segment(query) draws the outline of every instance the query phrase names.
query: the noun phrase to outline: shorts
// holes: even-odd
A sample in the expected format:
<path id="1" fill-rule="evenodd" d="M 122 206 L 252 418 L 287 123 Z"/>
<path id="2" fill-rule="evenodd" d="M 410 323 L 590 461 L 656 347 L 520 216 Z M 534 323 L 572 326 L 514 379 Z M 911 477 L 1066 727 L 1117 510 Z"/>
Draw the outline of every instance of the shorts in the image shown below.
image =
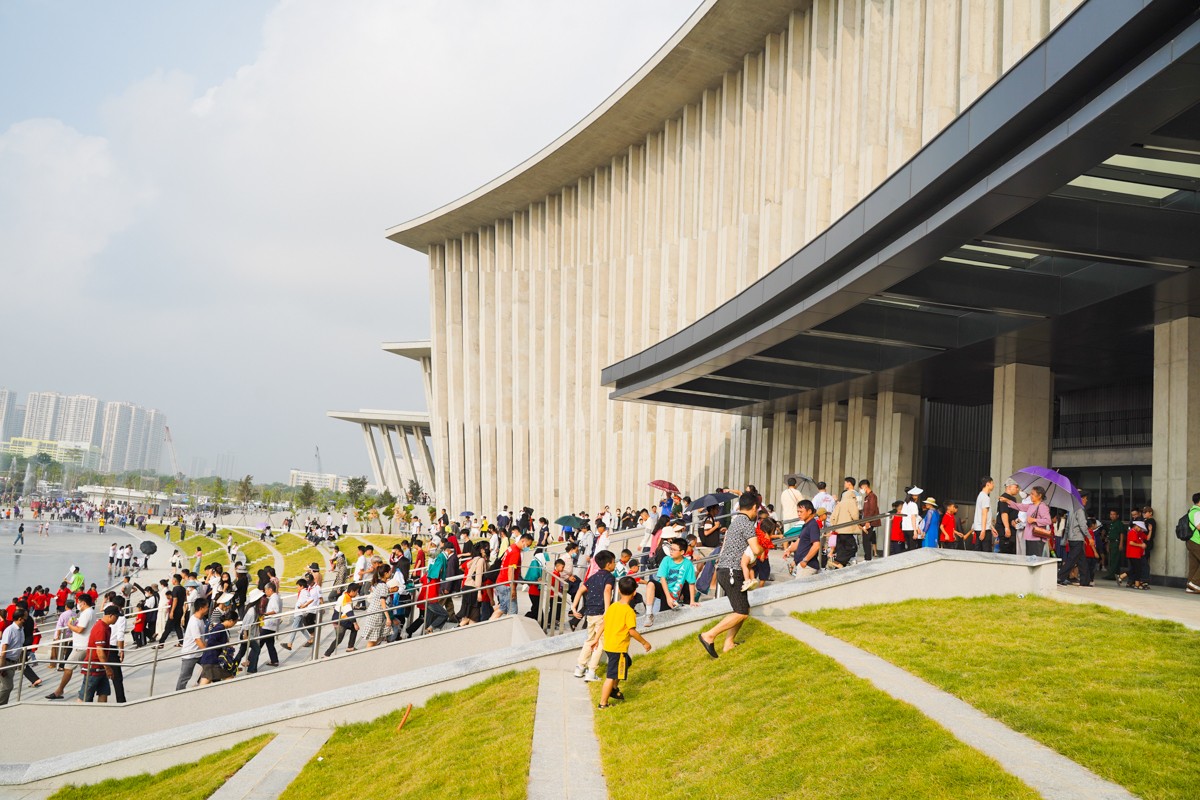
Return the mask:
<path id="1" fill-rule="evenodd" d="M 68 668 L 74 668 L 75 666 L 83 664 L 86 657 L 88 648 L 86 646 L 82 648 L 73 648 L 64 665 Z"/>
<path id="2" fill-rule="evenodd" d="M 743 576 L 740 568 L 733 568 L 723 567 L 717 569 L 717 576 L 718 584 L 729 600 L 732 613 L 749 616 L 749 608 L 748 595 L 743 589 Z"/>
<path id="3" fill-rule="evenodd" d="M 205 679 L 213 683 L 221 681 L 230 676 L 219 664 L 201 664 L 200 678 Z"/>
<path id="4" fill-rule="evenodd" d="M 79 699 L 85 702 L 92 702 L 97 695 L 106 697 L 111 694 L 109 680 L 106 674 L 98 675 L 85 675 L 79 691 Z"/>
<path id="5" fill-rule="evenodd" d="M 623 680 L 627 678 L 628 674 L 628 669 L 632 660 L 627 652 L 617 653 L 605 651 L 605 655 L 607 659 L 606 678 L 614 680 Z"/>

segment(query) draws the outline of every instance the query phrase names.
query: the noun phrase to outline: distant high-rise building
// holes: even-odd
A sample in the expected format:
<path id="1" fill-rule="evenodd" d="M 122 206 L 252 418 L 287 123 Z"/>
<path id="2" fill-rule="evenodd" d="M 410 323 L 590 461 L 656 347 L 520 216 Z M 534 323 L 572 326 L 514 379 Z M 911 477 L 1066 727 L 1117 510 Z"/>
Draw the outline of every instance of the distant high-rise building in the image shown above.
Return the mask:
<path id="1" fill-rule="evenodd" d="M 104 472 L 121 472 L 125 470 L 133 411 L 135 407 L 130 403 L 112 401 L 105 404 L 103 415 L 103 429 L 101 449 L 102 453 L 100 470 Z"/>
<path id="2" fill-rule="evenodd" d="M 0 442 L 7 441 L 15 436 L 19 436 L 23 431 L 19 428 L 15 428 L 16 408 L 16 393 L 7 389 L 0 389 Z"/>
<path id="3" fill-rule="evenodd" d="M 167 420 L 164 413 L 156 409 L 149 409 L 146 418 L 147 431 L 146 436 L 147 441 L 145 458 L 143 462 L 143 468 L 156 471 L 160 468 L 164 439 L 164 433 Z"/>
<path id="4" fill-rule="evenodd" d="M 86 395 L 72 395 L 61 399 L 59 403 L 60 409 L 54 437 L 58 441 L 87 442 L 92 446 L 100 447 L 103 436 L 103 413 L 104 403 L 97 398 Z"/>
<path id="5" fill-rule="evenodd" d="M 22 431 L 22 437 L 38 440 L 56 440 L 56 436 L 60 411 L 65 397 L 57 392 L 31 392 L 28 396 L 26 406 L 26 415 Z"/>

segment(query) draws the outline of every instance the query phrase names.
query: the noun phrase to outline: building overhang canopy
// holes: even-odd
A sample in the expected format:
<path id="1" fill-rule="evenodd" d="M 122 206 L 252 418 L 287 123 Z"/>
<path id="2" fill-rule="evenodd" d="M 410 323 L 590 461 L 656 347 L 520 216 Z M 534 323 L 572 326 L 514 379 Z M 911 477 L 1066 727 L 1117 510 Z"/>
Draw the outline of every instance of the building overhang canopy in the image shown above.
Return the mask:
<path id="1" fill-rule="evenodd" d="M 1200 311 L 1200 24 L 1195 2 L 1156 0 L 1140 4 L 1088 1 L 903 167 L 812 242 L 713 313 L 646 350 L 602 370 L 614 398 L 743 413 L 758 413 L 812 405 L 857 387 L 910 385 L 924 394 L 949 368 L 957 378 L 1016 360 L 1053 366 L 1065 384 L 1082 383 L 1105 357 L 1120 371 L 1122 355 L 1145 343 L 1153 322 Z M 990 400 L 990 380 L 974 382 L 980 388 L 965 400 Z"/>
<path id="2" fill-rule="evenodd" d="M 419 340 L 403 342 L 384 342 L 381 347 L 384 351 L 417 361 L 431 358 L 432 351 L 431 340 Z"/>
<path id="3" fill-rule="evenodd" d="M 386 236 L 393 241 L 423 252 L 432 246 L 509 217 L 515 208 L 526 207 L 578 181 L 630 146 L 643 140 L 703 91 L 718 84 L 724 74 L 741 67 L 746 53 L 761 49 L 766 37 L 782 29 L 792 11 L 810 6 L 812 0 L 704 0 L 677 32 L 627 81 L 579 123 L 529 159 L 480 188 L 436 210 L 386 230 Z"/>
<path id="4" fill-rule="evenodd" d="M 428 433 L 430 429 L 430 415 L 426 412 L 377 410 L 373 409 L 363 409 L 356 411 L 330 411 L 326 413 L 328 417 L 363 425 L 371 425 L 397 427 L 416 428 Z"/>

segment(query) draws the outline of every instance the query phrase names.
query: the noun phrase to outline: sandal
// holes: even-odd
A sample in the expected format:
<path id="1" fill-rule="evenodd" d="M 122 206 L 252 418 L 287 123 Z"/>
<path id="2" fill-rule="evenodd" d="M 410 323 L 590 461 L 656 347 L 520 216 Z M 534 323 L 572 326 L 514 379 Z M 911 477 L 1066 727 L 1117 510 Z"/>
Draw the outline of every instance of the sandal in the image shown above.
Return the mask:
<path id="1" fill-rule="evenodd" d="M 612 707 L 611 704 L 597 704 L 597 709 L 601 710 L 608 709 Z"/>

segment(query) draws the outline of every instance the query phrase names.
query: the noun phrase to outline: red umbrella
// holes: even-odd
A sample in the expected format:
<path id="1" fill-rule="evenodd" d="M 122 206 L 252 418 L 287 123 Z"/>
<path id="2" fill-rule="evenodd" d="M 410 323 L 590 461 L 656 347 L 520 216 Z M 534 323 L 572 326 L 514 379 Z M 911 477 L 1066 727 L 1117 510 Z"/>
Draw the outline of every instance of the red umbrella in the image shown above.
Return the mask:
<path id="1" fill-rule="evenodd" d="M 650 482 L 648 486 L 667 492 L 674 493 L 679 493 L 680 491 L 677 486 L 669 481 L 659 479 Z"/>

